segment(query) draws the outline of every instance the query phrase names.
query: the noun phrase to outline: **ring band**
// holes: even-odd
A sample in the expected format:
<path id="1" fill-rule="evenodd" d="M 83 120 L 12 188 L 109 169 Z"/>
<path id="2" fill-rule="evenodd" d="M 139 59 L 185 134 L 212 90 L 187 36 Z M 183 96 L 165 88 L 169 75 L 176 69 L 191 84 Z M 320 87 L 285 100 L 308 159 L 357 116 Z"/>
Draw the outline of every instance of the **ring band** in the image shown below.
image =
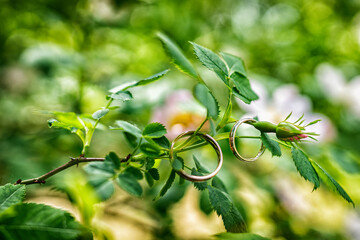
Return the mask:
<path id="1" fill-rule="evenodd" d="M 208 180 L 214 177 L 220 170 L 222 166 L 223 162 L 223 157 L 221 149 L 219 145 L 214 138 L 213 139 L 210 135 L 203 133 L 197 132 L 196 135 L 204 139 L 205 140 L 213 147 L 217 154 L 218 158 L 218 165 L 216 169 L 211 173 L 207 175 L 201 176 L 192 175 L 188 174 L 183 170 L 180 170 L 176 172 L 182 177 L 190 181 L 195 182 L 200 182 Z M 169 151 L 170 160 L 173 161 L 175 143 L 180 139 L 185 136 L 191 135 L 195 133 L 195 131 L 187 131 L 177 136 L 173 141 L 171 145 L 170 152 Z"/>
<path id="2" fill-rule="evenodd" d="M 255 157 L 251 158 L 246 158 L 240 155 L 239 152 L 238 152 L 235 144 L 236 132 L 239 126 L 244 123 L 249 122 L 256 122 L 256 119 L 246 118 L 236 122 L 232 128 L 230 133 L 229 140 L 230 148 L 234 155 L 239 159 L 246 162 L 252 162 L 256 160 L 264 153 L 265 149 L 265 148 L 262 142 L 261 145 L 260 149 L 258 153 Z"/>

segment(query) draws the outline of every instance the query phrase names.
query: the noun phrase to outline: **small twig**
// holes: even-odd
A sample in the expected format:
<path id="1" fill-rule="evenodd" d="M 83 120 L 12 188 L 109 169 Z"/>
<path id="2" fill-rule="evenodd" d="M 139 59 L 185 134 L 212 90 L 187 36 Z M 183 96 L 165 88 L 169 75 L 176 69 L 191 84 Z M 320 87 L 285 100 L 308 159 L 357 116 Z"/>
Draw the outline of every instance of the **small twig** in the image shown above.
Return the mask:
<path id="1" fill-rule="evenodd" d="M 182 152 L 190 150 L 207 145 L 208 144 L 210 143 L 206 141 L 202 141 L 201 143 L 197 143 L 188 147 L 185 147 L 177 151 L 178 152 Z M 236 136 L 236 138 L 244 138 L 257 139 L 261 138 L 258 136 Z M 215 140 L 218 141 L 230 138 L 227 135 L 227 138 L 216 138 L 215 136 Z"/>
<path id="2" fill-rule="evenodd" d="M 71 157 L 71 160 L 66 163 L 63 165 L 58 167 L 39 177 L 26 180 L 22 181 L 21 179 L 17 180 L 18 181 L 14 184 L 22 184 L 26 185 L 35 184 L 44 184 L 46 179 L 66 169 L 75 165 L 78 165 L 79 163 L 90 162 L 103 161 L 106 159 L 104 158 L 86 158 L 82 157 L 76 158 Z M 125 159 L 121 159 L 121 162 L 125 162 L 127 160 Z"/>
<path id="3" fill-rule="evenodd" d="M 189 143 L 197 134 L 201 129 L 206 122 L 207 120 L 208 122 L 209 118 L 207 116 L 202 123 L 200 125 L 193 133 L 189 138 L 185 140 L 186 141 L 180 144 L 180 145 L 175 148 L 175 149 L 179 149 L 180 148 L 181 150 L 185 148 Z"/>

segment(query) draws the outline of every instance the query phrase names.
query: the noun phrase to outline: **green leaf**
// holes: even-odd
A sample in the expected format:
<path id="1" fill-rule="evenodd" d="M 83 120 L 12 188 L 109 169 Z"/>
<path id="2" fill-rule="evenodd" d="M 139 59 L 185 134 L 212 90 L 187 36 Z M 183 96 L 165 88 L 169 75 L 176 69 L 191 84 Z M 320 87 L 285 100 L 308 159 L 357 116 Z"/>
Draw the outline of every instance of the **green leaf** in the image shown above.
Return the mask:
<path id="1" fill-rule="evenodd" d="M 145 163 L 146 170 L 147 170 L 151 169 L 154 165 L 155 164 L 155 160 L 151 158 L 147 158 L 146 161 L 146 165 Z"/>
<path id="2" fill-rule="evenodd" d="M 108 161 L 103 161 L 105 162 L 92 162 L 88 164 L 83 168 L 86 173 L 93 175 L 98 175 L 109 178 L 113 177 L 115 173 L 114 169 L 115 167 L 112 162 Z"/>
<path id="3" fill-rule="evenodd" d="M 212 136 L 216 135 L 216 131 L 217 132 L 215 123 L 213 119 L 209 119 L 210 127 L 210 135 Z"/>
<path id="4" fill-rule="evenodd" d="M 319 165 L 315 162 L 311 160 L 310 160 L 312 165 L 315 169 L 321 180 L 333 191 L 343 197 L 346 201 L 350 203 L 355 207 L 355 205 L 353 201 L 350 197 L 337 181 Z"/>
<path id="5" fill-rule="evenodd" d="M 61 128 L 66 129 L 70 131 L 72 131 L 74 127 L 70 126 L 69 125 L 58 121 L 59 120 L 54 119 L 50 119 L 49 121 L 48 119 L 48 123 L 47 121 L 49 127 L 52 128 Z"/>
<path id="6" fill-rule="evenodd" d="M 320 186 L 320 182 L 319 177 L 313 166 L 311 164 L 308 157 L 307 156 L 303 151 L 297 148 L 293 147 L 291 148 L 292 152 L 292 157 L 294 161 L 296 167 L 301 176 L 306 180 L 311 181 L 314 185 L 314 190 L 318 188 Z"/>
<path id="7" fill-rule="evenodd" d="M 253 91 L 250 85 L 249 79 L 243 75 L 237 72 L 233 72 L 235 73 L 231 74 L 230 78 L 233 82 L 235 86 L 235 89 L 233 89 L 233 92 L 235 95 L 246 103 L 249 104 L 251 101 L 259 99 L 258 95 Z"/>
<path id="8" fill-rule="evenodd" d="M 179 185 L 181 185 L 185 184 L 185 179 L 183 177 L 179 176 Z"/>
<path id="9" fill-rule="evenodd" d="M 99 198 L 103 201 L 104 201 L 110 198 L 113 194 L 115 190 L 113 182 L 109 179 L 109 178 L 97 175 L 92 175 L 89 180 L 89 184 L 93 187 Z"/>
<path id="10" fill-rule="evenodd" d="M 271 240 L 270 238 L 266 238 L 256 234 L 248 233 L 230 233 L 226 232 L 228 233 L 222 233 L 215 235 L 216 239 L 221 240 Z"/>
<path id="11" fill-rule="evenodd" d="M 243 101 L 244 103 L 249 104 L 251 103 L 251 101 L 242 95 L 240 94 L 239 90 L 235 87 L 233 87 L 232 90 L 233 95 Z"/>
<path id="12" fill-rule="evenodd" d="M 237 208 L 233 205 L 229 212 L 227 214 L 223 215 L 222 216 L 223 222 L 225 227 L 228 232 L 238 233 L 245 232 L 247 231 L 247 227 L 245 222 L 241 214 Z"/>
<path id="13" fill-rule="evenodd" d="M 203 84 L 198 84 L 194 87 L 194 91 L 193 92 L 195 97 L 207 110 L 209 116 L 216 120 L 219 114 L 219 107 L 217 101 L 213 95 L 207 87 Z"/>
<path id="14" fill-rule="evenodd" d="M 145 174 L 145 178 L 149 186 L 152 187 L 154 183 L 154 180 L 152 176 L 147 172 Z"/>
<path id="15" fill-rule="evenodd" d="M 154 180 L 158 180 L 160 179 L 160 175 L 159 174 L 158 169 L 154 168 L 152 168 L 148 170 L 148 172 Z"/>
<path id="16" fill-rule="evenodd" d="M 78 116 L 73 112 L 50 112 L 54 115 L 58 122 L 59 122 L 64 125 L 66 125 L 69 129 L 73 128 L 82 129 L 84 128 L 84 126 L 79 120 Z M 51 125 L 50 124 L 49 122 L 49 127 L 56 127 Z"/>
<path id="17" fill-rule="evenodd" d="M 6 209 L 15 204 L 21 203 L 24 199 L 25 195 L 25 185 L 14 185 L 10 183 L 0 187 L 0 211 L 2 211 Z"/>
<path id="18" fill-rule="evenodd" d="M 184 162 L 183 158 L 179 157 L 175 155 L 172 163 L 172 167 L 175 171 L 179 171 L 183 169 L 184 167 Z"/>
<path id="19" fill-rule="evenodd" d="M 142 136 L 141 131 L 138 127 L 126 121 L 121 120 L 117 120 L 115 123 L 115 125 L 118 127 L 112 127 L 109 129 L 116 130 L 123 130 L 123 131 L 136 137 L 140 137 Z"/>
<path id="20" fill-rule="evenodd" d="M 209 195 L 210 202 L 217 214 L 221 216 L 225 227 L 228 232 L 246 232 L 246 224 L 242 216 L 236 207 L 235 207 L 227 193 L 224 192 L 219 189 L 213 187 L 208 185 Z"/>
<path id="21" fill-rule="evenodd" d="M 115 169 L 120 169 L 120 166 L 121 160 L 117 155 L 116 153 L 112 152 L 110 152 L 107 156 L 106 154 L 105 161 L 111 162 L 113 165 Z"/>
<path id="22" fill-rule="evenodd" d="M 154 138 L 152 139 L 154 143 L 155 142 L 158 145 L 163 148 L 168 149 L 170 148 L 170 143 L 168 139 L 164 136 L 163 136 L 159 138 Z"/>
<path id="23" fill-rule="evenodd" d="M 193 182 L 195 188 L 199 190 L 199 191 L 203 191 L 203 190 L 207 189 L 207 181 L 203 181 L 205 182 Z M 199 172 L 199 171 L 194 168 L 192 168 L 191 174 L 197 176 L 203 176 L 203 174 Z"/>
<path id="24" fill-rule="evenodd" d="M 144 137 L 155 138 L 159 138 L 166 134 L 167 133 L 166 129 L 161 123 L 155 122 L 153 123 L 149 123 L 151 124 L 146 125 L 143 131 L 143 135 Z"/>
<path id="25" fill-rule="evenodd" d="M 92 114 L 92 117 L 97 120 L 100 119 L 106 115 L 109 111 L 109 109 L 105 108 L 106 109 L 101 109 L 97 111 Z"/>
<path id="26" fill-rule="evenodd" d="M 0 239 L 32 240 L 47 239 L 57 240 L 84 239 L 92 239 L 92 234 L 79 223 L 75 221 L 75 220 L 68 212 L 45 205 L 32 203 L 27 203 L 25 204 L 13 205 L 13 206 L 0 214 Z"/>
<path id="27" fill-rule="evenodd" d="M 165 184 L 161 190 L 159 194 L 160 197 L 165 195 L 168 190 L 169 190 L 173 183 L 175 179 L 175 172 L 176 174 L 175 170 L 172 170 Z"/>
<path id="28" fill-rule="evenodd" d="M 149 77 L 142 80 L 137 81 L 137 82 L 130 86 L 125 89 L 127 89 L 132 87 L 139 86 L 147 85 L 156 81 L 161 78 L 170 71 L 168 70 L 170 69 L 167 69 L 163 71 L 153 75 Z"/>
<path id="29" fill-rule="evenodd" d="M 141 80 L 128 82 L 115 87 L 108 92 L 115 93 L 129 89 L 137 86 L 141 86 L 149 84 L 156 81 L 165 75 L 169 70 L 170 69 L 167 69 L 163 71 L 149 77 Z"/>
<path id="30" fill-rule="evenodd" d="M 262 132 L 261 133 L 261 140 L 263 144 L 272 154 L 272 156 L 280 156 L 282 155 L 279 143 L 271 139 L 266 133 Z"/>
<path id="31" fill-rule="evenodd" d="M 225 215 L 229 213 L 233 205 L 231 200 L 229 196 L 225 193 L 219 189 L 215 188 L 211 186 L 208 186 L 209 194 L 209 198 L 212 205 L 214 209 L 217 213 L 219 215 Z"/>
<path id="32" fill-rule="evenodd" d="M 119 91 L 117 92 L 116 92 L 108 96 L 110 98 L 117 100 L 125 101 L 129 101 L 129 100 L 133 99 L 133 97 L 131 93 L 132 92 L 126 91 Z"/>
<path id="33" fill-rule="evenodd" d="M 247 76 L 244 63 L 242 59 L 236 56 L 226 53 L 222 52 L 221 55 L 224 59 L 230 70 L 230 71 L 234 71 L 239 73 L 245 76 Z"/>
<path id="34" fill-rule="evenodd" d="M 137 180 L 132 174 L 125 172 L 126 173 L 119 174 L 117 180 L 118 185 L 127 192 L 132 195 L 139 197 L 142 195 L 142 188 L 140 184 L 139 184 Z"/>
<path id="35" fill-rule="evenodd" d="M 92 162 L 88 164 L 84 167 L 84 171 L 89 174 L 89 184 L 92 186 L 99 197 L 103 201 L 108 199 L 112 196 L 114 192 L 114 188 L 112 179 L 114 178 L 115 174 L 115 169 L 120 169 L 120 160 L 114 152 L 110 152 L 105 158 L 104 162 Z"/>
<path id="36" fill-rule="evenodd" d="M 194 48 L 196 54 L 198 58 L 203 64 L 205 66 L 209 69 L 215 72 L 226 85 L 229 85 L 227 77 L 228 77 L 228 70 L 225 64 L 221 59 L 219 56 L 209 49 L 206 48 L 195 43 L 191 42 Z"/>
<path id="37" fill-rule="evenodd" d="M 129 167 L 125 169 L 124 173 L 127 173 L 133 176 L 135 179 L 140 180 L 143 178 L 143 175 L 141 171 L 137 168 L 130 166 Z"/>
<path id="38" fill-rule="evenodd" d="M 127 132 L 124 132 L 124 136 L 127 141 L 130 145 L 131 146 L 134 148 L 136 148 L 137 147 L 139 143 L 141 138 L 133 135 Z"/>
<path id="39" fill-rule="evenodd" d="M 226 189 L 225 185 L 221 180 L 221 179 L 215 176 L 212 180 L 212 181 L 211 185 L 216 188 L 217 188 L 222 191 L 226 193 L 228 193 L 227 189 Z"/>
<path id="40" fill-rule="evenodd" d="M 92 127 L 90 123 L 88 123 L 88 124 L 73 112 L 52 112 L 52 114 L 57 118 L 48 120 L 48 126 L 51 128 L 60 128 L 65 129 L 71 132 L 71 133 L 75 133 L 81 140 L 85 145 L 85 135 L 84 131 L 83 131 L 85 127 Z"/>
<path id="41" fill-rule="evenodd" d="M 165 35 L 160 33 L 157 35 L 162 42 L 165 50 L 171 58 L 175 66 L 180 70 L 186 73 L 195 78 L 199 77 L 196 71 L 191 63 L 185 56 L 180 48 L 169 38 Z"/>
<path id="42" fill-rule="evenodd" d="M 193 158 L 196 168 L 197 169 L 193 168 L 190 174 L 198 176 L 202 176 L 209 173 L 201 164 L 195 155 L 193 155 Z M 202 191 L 206 189 L 208 184 L 206 180 L 205 182 L 193 182 L 194 185 L 198 190 Z"/>
<path id="43" fill-rule="evenodd" d="M 145 154 L 150 157 L 158 157 L 160 154 L 160 150 L 157 145 L 148 143 L 144 143 L 140 145 L 140 150 Z"/>
<path id="44" fill-rule="evenodd" d="M 210 172 L 204 167 L 203 167 L 195 155 L 193 155 L 193 158 L 196 168 L 198 172 L 206 174 Z"/>

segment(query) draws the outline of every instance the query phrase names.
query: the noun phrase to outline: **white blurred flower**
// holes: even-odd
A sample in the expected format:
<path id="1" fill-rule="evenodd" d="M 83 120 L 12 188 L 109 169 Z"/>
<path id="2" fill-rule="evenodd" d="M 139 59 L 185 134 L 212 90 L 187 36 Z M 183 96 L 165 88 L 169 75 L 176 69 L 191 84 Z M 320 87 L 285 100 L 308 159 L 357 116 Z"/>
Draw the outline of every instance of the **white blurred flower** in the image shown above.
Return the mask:
<path id="1" fill-rule="evenodd" d="M 296 229 L 300 228 L 305 229 L 315 228 L 320 229 L 331 229 L 333 232 L 342 233 L 347 220 L 348 208 L 344 204 L 343 200 L 328 192 L 320 189 L 310 194 L 310 190 L 313 188 L 313 184 L 305 184 L 298 180 L 298 176 L 294 175 L 284 174 L 278 174 L 271 180 L 280 202 L 280 205 L 290 214 L 289 223 Z M 358 223 L 347 226 L 347 231 L 353 233 L 354 227 L 358 226 Z"/>
<path id="2" fill-rule="evenodd" d="M 200 104 L 196 102 L 192 95 L 190 91 L 186 90 L 179 90 L 174 92 L 169 96 L 166 99 L 164 106 L 161 107 L 154 110 L 152 122 L 159 122 L 165 125 L 168 132 L 166 136 L 170 139 L 173 139 L 180 134 L 185 131 L 191 130 L 195 130 L 201 123 L 205 119 L 206 115 L 206 110 Z M 207 128 L 206 124 L 204 127 Z"/>
<path id="3" fill-rule="evenodd" d="M 345 227 L 347 231 L 350 235 L 352 238 L 350 239 L 360 239 L 360 216 L 359 212 L 351 211 L 346 218 Z"/>
<path id="4" fill-rule="evenodd" d="M 360 76 L 355 77 L 349 82 L 347 82 L 344 76 L 339 69 L 337 69 L 331 65 L 325 63 L 317 66 L 316 72 L 317 78 L 322 89 L 324 93 L 329 99 L 335 103 L 339 103 L 346 106 L 350 112 L 354 114 L 360 118 Z"/>
<path id="5" fill-rule="evenodd" d="M 307 127 L 307 132 L 314 132 L 321 135 L 316 137 L 320 142 L 329 141 L 335 138 L 336 134 L 335 129 L 329 118 L 322 114 L 312 112 L 312 104 L 310 99 L 306 96 L 300 95 L 297 86 L 290 84 L 281 86 L 274 91 L 271 97 L 265 88 L 265 87 L 255 80 L 252 80 L 252 87 L 259 97 L 259 100 L 254 101 L 250 104 L 246 104 L 239 100 L 236 102 L 248 113 L 243 117 L 251 117 L 258 116 L 261 121 L 268 121 L 276 124 L 284 120 L 288 114 L 292 112 L 290 122 L 295 121 L 303 114 L 306 122 L 311 122 L 317 119 L 322 119 L 319 123 Z"/>

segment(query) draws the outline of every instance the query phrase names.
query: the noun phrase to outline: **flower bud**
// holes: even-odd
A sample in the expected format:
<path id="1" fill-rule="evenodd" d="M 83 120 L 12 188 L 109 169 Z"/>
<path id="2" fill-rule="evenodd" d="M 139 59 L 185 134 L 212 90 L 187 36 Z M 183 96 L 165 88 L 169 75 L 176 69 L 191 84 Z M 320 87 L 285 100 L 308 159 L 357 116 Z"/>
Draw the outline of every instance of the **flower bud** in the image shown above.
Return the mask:
<path id="1" fill-rule="evenodd" d="M 276 135 L 278 139 L 285 141 L 292 141 L 290 142 L 298 141 L 304 138 L 306 138 L 309 136 L 303 132 L 304 128 L 303 128 L 292 123 L 283 121 L 278 124 L 276 128 Z"/>
<path id="2" fill-rule="evenodd" d="M 251 125 L 261 132 L 272 133 L 270 132 L 276 133 L 276 137 L 280 140 L 288 142 L 297 142 L 305 138 L 310 138 L 317 141 L 313 136 L 320 136 L 314 132 L 307 132 L 305 128 L 309 126 L 313 125 L 319 122 L 321 120 L 316 120 L 309 123 L 303 126 L 304 119 L 303 121 L 304 114 L 296 121 L 292 123 L 287 121 L 291 115 L 291 112 L 286 118 L 286 119 L 281 122 L 277 125 L 270 122 L 264 121 L 258 121 L 254 119 L 251 121 L 246 122 Z"/>

